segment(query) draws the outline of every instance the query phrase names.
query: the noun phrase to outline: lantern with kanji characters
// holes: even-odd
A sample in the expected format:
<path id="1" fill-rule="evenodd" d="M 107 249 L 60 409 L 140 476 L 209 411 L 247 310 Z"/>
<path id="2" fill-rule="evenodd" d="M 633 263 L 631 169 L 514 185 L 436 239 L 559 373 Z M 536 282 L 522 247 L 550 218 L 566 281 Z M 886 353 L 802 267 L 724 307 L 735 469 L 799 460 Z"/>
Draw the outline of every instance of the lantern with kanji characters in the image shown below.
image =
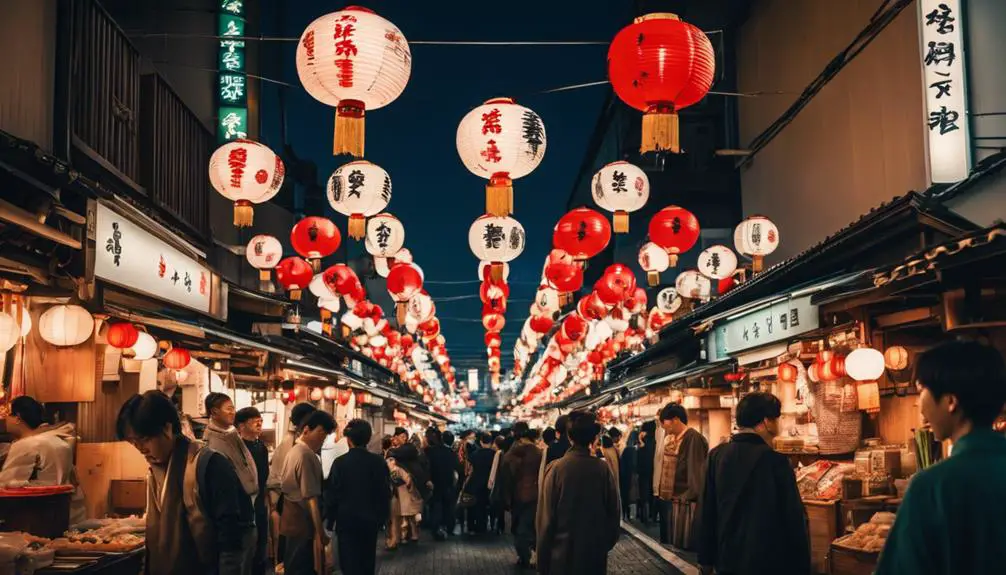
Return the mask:
<path id="1" fill-rule="evenodd" d="M 327 193 L 329 204 L 338 212 L 349 217 L 348 236 L 358 240 L 366 235 L 366 219 L 380 213 L 390 202 L 392 190 L 390 177 L 384 169 L 368 161 L 358 160 L 346 164 L 336 169 L 328 180 Z"/>
<path id="2" fill-rule="evenodd" d="M 367 110 L 375 110 L 390 104 L 403 92 L 411 74 L 411 53 L 407 40 L 395 25 L 366 8 L 348 5 L 342 10 L 325 15 L 313 21 L 304 31 L 297 46 L 296 63 L 299 78 L 308 94 L 325 104 L 336 108 L 335 132 L 333 153 L 364 157 L 364 117 Z"/>
<path id="3" fill-rule="evenodd" d="M 652 242 L 647 242 L 639 249 L 638 260 L 640 266 L 647 274 L 647 281 L 650 287 L 659 285 L 660 279 L 660 274 L 665 271 L 670 267 L 670 258 L 668 254 L 664 249 Z"/>
<path id="4" fill-rule="evenodd" d="M 525 245 L 525 232 L 523 226 L 516 220 L 508 216 L 504 217 L 494 216 L 486 214 L 475 220 L 469 229 L 469 247 L 479 260 L 491 262 L 490 273 L 491 280 L 501 281 L 503 276 L 503 263 L 510 262 L 522 253 Z"/>
<path id="5" fill-rule="evenodd" d="M 388 291 L 392 298 L 396 302 L 397 318 L 400 325 L 405 323 L 410 300 L 421 292 L 423 280 L 421 274 L 413 264 L 397 264 L 391 268 L 386 282 Z"/>
<path id="6" fill-rule="evenodd" d="M 596 211 L 585 207 L 581 207 L 570 211 L 561 217 L 553 230 L 553 247 L 565 251 L 576 260 L 583 261 L 595 256 L 607 247 L 611 237 L 611 226 L 606 218 Z"/>
<path id="7" fill-rule="evenodd" d="M 335 224 L 329 219 L 316 216 L 310 216 L 302 219 L 292 228 L 290 238 L 291 244 L 295 251 L 307 260 L 314 272 L 320 271 L 321 259 L 330 255 L 337 250 L 341 242 L 341 234 Z"/>
<path id="8" fill-rule="evenodd" d="M 132 347 L 139 340 L 139 332 L 133 324 L 128 322 L 116 322 L 109 325 L 106 335 L 106 340 L 109 345 L 120 350 Z"/>
<path id="9" fill-rule="evenodd" d="M 513 180 L 526 176 L 540 164 L 546 150 L 546 136 L 542 120 L 534 111 L 519 105 L 509 98 L 494 98 L 472 110 L 462 119 L 457 130 L 456 143 L 458 152 L 464 165 L 473 173 L 489 180 L 486 190 L 486 212 L 491 215 L 508 217 L 513 211 Z"/>
<path id="10" fill-rule="evenodd" d="M 409 318 L 413 319 L 418 324 L 424 323 L 434 317 L 436 309 L 435 304 L 431 296 L 422 291 L 416 294 L 409 300 L 407 313 Z"/>
<path id="11" fill-rule="evenodd" d="M 721 280 L 730 277 L 737 268 L 737 258 L 735 253 L 728 247 L 721 245 L 714 245 L 707 248 L 701 252 L 698 258 L 698 270 L 705 276 L 714 280 Z"/>
<path id="12" fill-rule="evenodd" d="M 703 301 L 709 300 L 711 293 L 711 281 L 696 270 L 688 270 L 683 272 L 676 278 L 675 287 L 679 296 L 681 297 Z"/>
<path id="13" fill-rule="evenodd" d="M 735 228 L 734 241 L 737 252 L 752 259 L 752 271 L 756 273 L 762 271 L 764 257 L 774 252 L 779 244 L 779 234 L 778 229 L 774 223 L 766 217 L 756 215 L 748 218 L 743 221 Z"/>
<path id="14" fill-rule="evenodd" d="M 640 151 L 644 153 L 654 151 L 680 152 L 677 112 L 700 101 L 709 91 L 715 75 L 715 59 L 712 45 L 705 33 L 693 25 L 683 22 L 675 15 L 667 13 L 653 13 L 636 18 L 632 24 L 622 29 L 611 42 L 608 53 L 608 76 L 613 89 L 620 99 L 628 105 L 644 113 Z"/>
<path id="15" fill-rule="evenodd" d="M 260 204 L 269 201 L 278 193 L 282 185 L 285 171 L 283 162 L 271 149 L 264 145 L 250 140 L 239 139 L 223 144 L 212 155 L 209 162 L 209 178 L 211 184 L 217 192 L 234 203 L 234 225 L 239 228 L 252 226 L 253 221 L 253 204 Z"/>
<path id="16" fill-rule="evenodd" d="M 270 283 L 270 270 L 276 267 L 282 257 L 283 250 L 282 245 L 278 239 L 270 235 L 261 234 L 253 237 L 249 242 L 246 248 L 246 258 L 250 265 L 259 270 L 259 278 L 261 283 L 266 284 Z"/>
<path id="17" fill-rule="evenodd" d="M 378 258 L 393 258 L 404 245 L 405 236 L 404 227 L 398 218 L 388 213 L 380 213 L 369 219 L 366 225 L 366 233 L 365 246 L 368 253 L 375 257 L 375 263 Z"/>
<path id="18" fill-rule="evenodd" d="M 646 204 L 649 196 L 649 181 L 644 171 L 639 167 L 624 161 L 616 161 L 601 168 L 593 177 L 591 185 L 592 196 L 596 204 L 607 211 L 614 212 L 613 229 L 615 233 L 627 233 L 629 229 L 629 213 L 639 210 Z"/>
<path id="19" fill-rule="evenodd" d="M 677 266 L 678 255 L 686 252 L 692 248 L 699 238 L 700 228 L 697 218 L 689 211 L 678 206 L 668 206 L 656 213 L 652 218 L 649 225 L 649 236 L 651 241 L 668 253 L 671 267 Z"/>
<path id="20" fill-rule="evenodd" d="M 615 263 L 608 267 L 594 286 L 595 292 L 605 305 L 612 306 L 620 304 L 633 293 L 636 287 L 636 281 L 631 269 L 620 263 Z"/>
<path id="21" fill-rule="evenodd" d="M 297 257 L 289 257 L 280 261 L 275 269 L 278 283 L 287 291 L 290 299 L 294 301 L 299 301 L 301 297 L 301 290 L 308 288 L 313 276 L 313 272 L 311 266 L 301 258 Z"/>

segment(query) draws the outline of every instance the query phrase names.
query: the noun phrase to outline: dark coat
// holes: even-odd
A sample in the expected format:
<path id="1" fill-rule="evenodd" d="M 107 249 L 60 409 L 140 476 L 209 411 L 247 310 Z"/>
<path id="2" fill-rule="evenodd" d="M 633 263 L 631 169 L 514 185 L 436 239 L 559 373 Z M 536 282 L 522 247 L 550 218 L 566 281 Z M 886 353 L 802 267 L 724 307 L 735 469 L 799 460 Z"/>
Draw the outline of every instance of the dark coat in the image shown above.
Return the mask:
<path id="1" fill-rule="evenodd" d="M 699 510 L 699 534 L 697 538 L 700 564 L 714 566 L 717 572 L 739 575 L 804 575 L 810 573 L 810 550 L 805 511 L 801 501 L 794 473 L 787 458 L 770 447 L 759 435 L 752 433 L 738 433 L 728 442 L 713 449 L 709 455 L 705 484 Z"/>
<path id="2" fill-rule="evenodd" d="M 637 456 L 638 448 L 634 445 L 628 445 L 622 452 L 620 460 L 619 484 L 622 501 L 622 506 L 626 507 L 637 500 L 639 495 L 637 477 Z"/>
<path id="3" fill-rule="evenodd" d="M 357 530 L 377 531 L 389 516 L 391 494 L 389 472 L 386 462 L 381 456 L 371 453 L 362 447 L 351 449 L 345 454 L 335 459 L 332 465 L 326 482 L 324 496 L 326 521 L 330 526 L 334 523 L 336 531 Z"/>
<path id="4" fill-rule="evenodd" d="M 545 465 L 548 465 L 564 456 L 569 450 L 571 445 L 569 441 L 565 436 L 561 436 L 555 442 L 548 446 L 545 456 Z"/>
<path id="5" fill-rule="evenodd" d="M 656 446 L 654 437 L 650 435 L 644 441 L 637 453 L 637 469 L 639 493 L 640 498 L 645 502 L 650 500 L 653 496 L 653 479 L 655 452 Z"/>
<path id="6" fill-rule="evenodd" d="M 528 440 L 524 440 L 515 444 L 502 460 L 499 471 L 501 479 L 496 480 L 503 488 L 503 499 L 507 506 L 512 506 L 518 503 L 530 503 L 538 500 L 539 484 L 538 474 L 542 458 L 542 451 L 533 443 Z"/>
<path id="7" fill-rule="evenodd" d="M 467 493 L 478 494 L 488 494 L 488 483 L 496 452 L 491 448 L 480 447 L 473 452 L 470 457 L 470 461 L 472 468 L 472 472 L 465 489 Z"/>
<path id="8" fill-rule="evenodd" d="M 454 491 L 456 472 L 458 477 L 463 476 L 463 468 L 455 453 L 442 444 L 431 445 L 425 450 L 430 470 L 430 478 L 434 486 L 434 490 L 438 492 L 450 493 Z"/>
<path id="9" fill-rule="evenodd" d="M 575 448 L 547 468 L 536 517 L 538 572 L 542 575 L 602 575 L 606 573 L 608 552 L 615 546 L 620 532 L 620 515 L 618 489 L 612 472 L 604 461 L 591 456 L 585 448 Z"/>

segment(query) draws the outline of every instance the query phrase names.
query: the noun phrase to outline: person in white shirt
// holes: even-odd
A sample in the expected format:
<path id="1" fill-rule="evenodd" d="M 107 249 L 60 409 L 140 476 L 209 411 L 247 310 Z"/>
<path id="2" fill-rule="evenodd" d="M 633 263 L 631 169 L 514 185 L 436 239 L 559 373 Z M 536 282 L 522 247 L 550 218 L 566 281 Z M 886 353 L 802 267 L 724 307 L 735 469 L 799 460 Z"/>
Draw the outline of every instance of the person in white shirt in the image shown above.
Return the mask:
<path id="1" fill-rule="evenodd" d="M 73 461 L 73 443 L 75 439 L 75 429 L 72 423 L 53 425 L 46 424 L 44 407 L 30 396 L 22 396 L 12 400 L 10 415 L 5 418 L 6 429 L 15 438 L 0 469 L 0 486 L 21 486 L 30 482 L 42 485 L 73 485 L 76 489 L 71 497 L 70 516 L 70 526 L 87 519 L 84 496 L 78 483 Z"/>

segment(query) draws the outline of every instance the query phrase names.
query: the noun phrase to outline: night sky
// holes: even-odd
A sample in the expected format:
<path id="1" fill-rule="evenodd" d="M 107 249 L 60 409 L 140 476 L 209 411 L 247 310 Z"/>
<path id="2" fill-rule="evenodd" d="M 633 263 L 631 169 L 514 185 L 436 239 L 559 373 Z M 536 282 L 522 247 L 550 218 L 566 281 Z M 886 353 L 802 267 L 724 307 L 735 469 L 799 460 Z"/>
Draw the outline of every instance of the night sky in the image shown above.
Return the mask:
<path id="1" fill-rule="evenodd" d="M 463 379 L 463 368 L 478 367 L 483 374 L 486 366 L 477 277 L 478 262 L 468 248 L 467 235 L 471 222 L 484 212 L 484 180 L 467 171 L 456 153 L 455 134 L 459 121 L 470 109 L 493 97 L 509 96 L 540 114 L 546 127 L 548 147 L 542 164 L 528 177 L 515 181 L 515 215 L 528 233 L 524 254 L 511 264 L 511 296 L 502 350 L 504 369 L 512 363 L 512 347 L 527 314 L 551 240 L 552 227 L 564 209 L 608 89 L 602 86 L 544 95 L 542 90 L 606 79 L 606 46 L 442 46 L 412 45 L 413 73 L 404 94 L 389 106 L 367 114 L 365 158 L 387 169 L 393 181 L 393 198 L 387 209 L 404 222 L 407 246 L 425 273 L 426 288 L 435 299 L 475 295 L 470 299 L 437 302 L 437 311 L 452 361 Z M 498 5 L 479 2 L 426 3 L 397 0 L 363 3 L 399 27 L 409 40 L 452 41 L 609 41 L 632 17 L 632 3 L 607 0 L 584 0 L 574 3 L 513 1 Z M 317 162 L 320 180 L 350 158 L 331 157 L 333 110 L 312 99 L 299 85 L 295 67 L 295 42 L 267 45 L 264 50 L 283 50 L 281 79 L 296 85 L 286 91 L 287 138 L 299 156 Z M 263 18 L 262 35 L 297 37 L 312 20 L 345 4 L 331 2 L 285 2 L 278 18 Z M 277 118 L 268 117 L 279 107 L 267 87 L 262 100 L 263 142 L 277 145 Z M 363 251 L 363 244 L 351 242 L 349 258 Z M 345 218 L 336 214 L 336 220 L 345 230 Z"/>

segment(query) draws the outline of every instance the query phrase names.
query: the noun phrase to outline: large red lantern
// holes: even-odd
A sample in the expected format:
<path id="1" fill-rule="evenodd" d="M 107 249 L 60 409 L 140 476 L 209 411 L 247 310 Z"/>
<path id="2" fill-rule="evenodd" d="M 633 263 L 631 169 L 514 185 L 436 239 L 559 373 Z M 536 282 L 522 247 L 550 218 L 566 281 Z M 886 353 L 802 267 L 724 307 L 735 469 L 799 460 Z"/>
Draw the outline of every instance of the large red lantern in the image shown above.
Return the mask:
<path id="1" fill-rule="evenodd" d="M 608 53 L 608 76 L 613 89 L 622 101 L 634 108 L 644 112 L 640 152 L 665 151 L 680 153 L 677 111 L 701 101 L 708 92 L 715 76 L 715 58 L 711 43 L 706 35 L 697 27 L 681 21 L 675 14 L 655 13 L 639 17 L 617 34 L 610 45 Z"/>
<path id="2" fill-rule="evenodd" d="M 676 266 L 679 255 L 687 251 L 693 247 L 699 238 L 700 228 L 697 218 L 689 211 L 678 206 L 668 206 L 656 213 L 652 218 L 649 225 L 649 234 L 651 241 L 666 251 L 670 257 L 670 266 Z"/>
<path id="3" fill-rule="evenodd" d="M 130 348 L 139 340 L 139 333 L 135 326 L 131 323 L 125 322 L 118 322 L 110 325 L 106 336 L 107 344 L 118 349 L 125 349 Z"/>
<path id="4" fill-rule="evenodd" d="M 579 342 L 586 334 L 588 327 L 587 321 L 577 313 L 571 313 L 563 320 L 561 332 L 566 338 L 572 342 Z"/>
<path id="5" fill-rule="evenodd" d="M 313 272 L 311 267 L 306 261 L 299 257 L 289 257 L 280 261 L 275 270 L 277 280 L 288 293 L 290 299 L 294 301 L 299 301 L 301 297 L 301 290 L 307 288 L 313 276 Z"/>
<path id="6" fill-rule="evenodd" d="M 327 287 L 333 292 L 344 296 L 353 292 L 356 285 L 362 285 L 358 277 L 355 273 L 349 266 L 340 263 L 329 267 L 323 273 L 323 279 Z"/>
<path id="7" fill-rule="evenodd" d="M 423 280 L 422 276 L 418 269 L 411 264 L 396 264 L 390 271 L 387 278 L 387 290 L 396 303 L 398 321 L 400 325 L 404 325 L 408 308 L 408 302 L 422 290 Z"/>
<path id="8" fill-rule="evenodd" d="M 191 362 L 191 355 L 189 351 L 183 348 L 177 347 L 173 347 L 163 355 L 162 361 L 165 368 L 176 370 L 181 370 L 186 368 Z"/>
<path id="9" fill-rule="evenodd" d="M 607 307 L 595 291 L 583 296 L 577 304 L 576 310 L 582 317 L 595 320 L 603 319 L 607 313 Z"/>
<path id="10" fill-rule="evenodd" d="M 562 249 L 553 249 L 547 259 L 544 272 L 546 280 L 555 289 L 560 292 L 566 293 L 578 291 L 582 287 L 583 281 L 583 271 L 581 267 L 576 265 L 574 258 Z"/>
<path id="11" fill-rule="evenodd" d="M 492 348 L 500 348 L 502 343 L 502 339 L 499 333 L 487 333 L 484 338 L 485 343 L 487 347 Z"/>
<path id="12" fill-rule="evenodd" d="M 552 318 L 545 316 L 531 316 L 529 323 L 531 330 L 539 334 L 546 334 L 552 329 L 554 322 Z"/>
<path id="13" fill-rule="evenodd" d="M 623 303 L 628 297 L 632 296 L 636 288 L 636 281 L 631 269 L 620 263 L 615 263 L 608 267 L 595 285 L 595 292 L 604 304 L 611 306 Z"/>
<path id="14" fill-rule="evenodd" d="M 292 229 L 290 238 L 293 249 L 311 264 L 312 269 L 315 273 L 320 271 L 321 259 L 334 253 L 338 248 L 341 242 L 341 234 L 337 226 L 329 219 L 316 216 L 302 218 Z"/>
<path id="15" fill-rule="evenodd" d="M 585 207 L 579 207 L 562 216 L 554 228 L 553 237 L 553 246 L 566 252 L 576 260 L 585 260 L 595 256 L 607 247 L 611 236 L 611 226 L 608 220 L 603 215 L 596 211 Z"/>

